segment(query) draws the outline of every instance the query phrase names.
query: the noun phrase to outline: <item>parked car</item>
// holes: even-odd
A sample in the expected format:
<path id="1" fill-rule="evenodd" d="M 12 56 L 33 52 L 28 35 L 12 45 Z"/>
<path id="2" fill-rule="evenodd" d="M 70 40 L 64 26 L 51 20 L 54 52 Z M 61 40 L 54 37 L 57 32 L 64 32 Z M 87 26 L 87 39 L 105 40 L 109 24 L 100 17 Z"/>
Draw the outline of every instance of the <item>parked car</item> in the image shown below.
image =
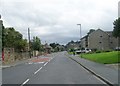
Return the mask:
<path id="1" fill-rule="evenodd" d="M 88 53 L 91 52 L 91 49 L 85 48 L 84 53 Z"/>
<path id="2" fill-rule="evenodd" d="M 78 54 L 83 53 L 81 52 L 83 51 L 79 50 L 74 51 L 77 53 L 75 54 Z"/>
<path id="3" fill-rule="evenodd" d="M 91 49 L 86 48 L 83 50 L 77 50 L 75 51 L 77 55 L 78 54 L 83 53 L 87 53 L 91 52 Z"/>
<path id="4" fill-rule="evenodd" d="M 120 47 L 116 47 L 115 50 L 118 51 L 116 50 L 120 51 Z"/>

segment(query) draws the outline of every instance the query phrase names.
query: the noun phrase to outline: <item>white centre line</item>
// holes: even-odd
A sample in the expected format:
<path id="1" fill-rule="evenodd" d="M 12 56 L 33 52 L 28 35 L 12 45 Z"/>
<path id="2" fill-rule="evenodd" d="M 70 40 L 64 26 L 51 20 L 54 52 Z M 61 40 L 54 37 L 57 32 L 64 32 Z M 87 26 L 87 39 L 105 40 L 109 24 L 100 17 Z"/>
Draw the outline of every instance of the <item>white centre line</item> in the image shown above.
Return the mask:
<path id="1" fill-rule="evenodd" d="M 35 74 L 39 72 L 42 68 L 43 67 L 39 68 L 36 72 L 33 73 Z"/>
<path id="2" fill-rule="evenodd" d="M 30 79 L 28 79 L 20 86 L 22 86 L 27 83 Z"/>
<path id="3" fill-rule="evenodd" d="M 45 66 L 49 63 L 47 62 L 43 65 Z"/>

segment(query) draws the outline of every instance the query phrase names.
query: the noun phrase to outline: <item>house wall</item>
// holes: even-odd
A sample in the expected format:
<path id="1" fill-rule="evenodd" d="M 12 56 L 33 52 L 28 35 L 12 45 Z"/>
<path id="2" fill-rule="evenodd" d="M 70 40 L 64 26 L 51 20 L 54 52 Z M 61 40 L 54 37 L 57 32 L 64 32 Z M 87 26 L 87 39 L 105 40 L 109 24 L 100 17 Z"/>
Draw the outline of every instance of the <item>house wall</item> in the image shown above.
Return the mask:
<path id="1" fill-rule="evenodd" d="M 80 44 L 78 43 L 69 43 L 71 44 L 67 44 L 66 48 L 67 46 L 67 50 L 72 49 L 77 49 L 75 48 L 79 49 Z"/>
<path id="2" fill-rule="evenodd" d="M 118 38 L 116 38 L 111 35 L 110 36 L 110 42 L 109 40 L 110 49 L 116 49 L 114 48 L 118 47 Z"/>
<path id="3" fill-rule="evenodd" d="M 84 39 L 81 39 L 81 46 L 84 48 L 86 48 L 86 38 L 82 38 Z"/>
<path id="4" fill-rule="evenodd" d="M 118 39 L 114 37 L 113 38 L 112 31 L 103 31 L 100 29 L 99 29 L 95 31 L 86 36 L 84 36 L 81 40 L 81 46 L 85 48 L 93 49 L 104 50 L 112 50 L 116 48 L 117 46 L 118 48 Z"/>
<path id="5" fill-rule="evenodd" d="M 5 64 L 9 64 L 19 60 L 26 59 L 30 58 L 29 57 L 29 53 L 27 52 L 19 52 L 19 53 L 14 51 L 14 48 L 4 48 L 4 61 L 2 61 L 4 65 Z"/>
<path id="6" fill-rule="evenodd" d="M 109 44 L 108 39 L 109 41 L 108 35 L 109 34 L 107 34 L 103 31 L 99 29 L 95 31 L 90 34 L 89 33 L 88 40 L 88 48 L 92 49 L 96 49 L 95 48 L 99 50 L 109 50 Z"/>

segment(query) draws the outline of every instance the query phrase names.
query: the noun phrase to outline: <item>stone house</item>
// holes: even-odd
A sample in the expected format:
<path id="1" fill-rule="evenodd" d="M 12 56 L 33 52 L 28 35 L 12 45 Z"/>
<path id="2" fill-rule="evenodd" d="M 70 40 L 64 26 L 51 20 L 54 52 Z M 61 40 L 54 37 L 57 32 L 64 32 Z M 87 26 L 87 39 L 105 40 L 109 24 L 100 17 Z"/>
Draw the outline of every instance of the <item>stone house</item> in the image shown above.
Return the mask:
<path id="1" fill-rule="evenodd" d="M 43 47 L 45 51 L 45 53 L 50 54 L 52 49 L 53 48 L 46 43 Z"/>
<path id="2" fill-rule="evenodd" d="M 80 47 L 80 41 L 75 41 L 77 42 L 72 41 L 67 44 L 66 45 L 66 50 L 73 49 L 79 49 Z"/>
<path id="3" fill-rule="evenodd" d="M 93 32 L 87 35 L 82 38 L 81 39 L 81 46 L 85 48 L 93 49 L 102 50 L 111 50 L 115 49 L 118 45 L 118 41 L 117 38 L 113 37 L 112 32 L 113 31 L 104 31 L 100 29 L 98 29 Z"/>

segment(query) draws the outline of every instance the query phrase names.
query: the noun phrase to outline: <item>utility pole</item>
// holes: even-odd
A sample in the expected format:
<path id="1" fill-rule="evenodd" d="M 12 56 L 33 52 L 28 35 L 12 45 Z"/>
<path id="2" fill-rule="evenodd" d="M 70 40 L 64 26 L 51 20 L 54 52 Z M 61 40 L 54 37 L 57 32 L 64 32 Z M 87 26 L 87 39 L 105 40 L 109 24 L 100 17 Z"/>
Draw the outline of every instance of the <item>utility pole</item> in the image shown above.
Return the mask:
<path id="1" fill-rule="evenodd" d="M 81 40 L 82 36 L 81 29 L 81 24 L 76 24 L 80 26 L 80 47 L 82 47 Z M 81 58 L 82 56 L 82 51 L 81 53 Z"/>
<path id="2" fill-rule="evenodd" d="M 31 52 L 30 41 L 30 29 L 28 27 L 28 34 L 29 46 L 29 55 L 31 59 Z"/>

